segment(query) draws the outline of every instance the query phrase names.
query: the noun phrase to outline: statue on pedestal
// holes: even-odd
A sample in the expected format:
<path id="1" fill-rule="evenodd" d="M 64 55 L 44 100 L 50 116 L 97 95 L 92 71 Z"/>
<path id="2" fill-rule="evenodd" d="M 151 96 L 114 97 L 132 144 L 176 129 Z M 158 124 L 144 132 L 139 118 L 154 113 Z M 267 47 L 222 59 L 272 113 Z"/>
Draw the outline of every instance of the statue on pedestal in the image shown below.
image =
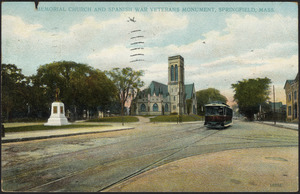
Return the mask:
<path id="1" fill-rule="evenodd" d="M 59 98 L 59 94 L 60 92 L 59 88 L 56 88 L 55 93 L 55 102 L 52 103 L 51 110 L 51 114 L 50 118 L 49 118 L 47 123 L 46 123 L 43 125 L 50 126 L 55 126 L 68 125 L 70 124 L 65 116 L 65 114 L 64 103 L 60 102 Z"/>
<path id="2" fill-rule="evenodd" d="M 60 89 L 58 88 L 56 88 L 55 93 L 56 102 L 59 102 L 59 97 Z"/>

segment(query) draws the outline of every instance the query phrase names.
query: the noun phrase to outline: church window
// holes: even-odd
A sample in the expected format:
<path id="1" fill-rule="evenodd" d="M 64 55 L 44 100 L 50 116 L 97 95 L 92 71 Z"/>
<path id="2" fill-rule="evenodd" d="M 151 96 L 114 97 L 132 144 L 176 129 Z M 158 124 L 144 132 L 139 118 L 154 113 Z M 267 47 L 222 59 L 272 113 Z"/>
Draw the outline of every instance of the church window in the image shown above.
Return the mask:
<path id="1" fill-rule="evenodd" d="M 165 104 L 165 111 L 168 112 L 168 104 Z"/>
<path id="2" fill-rule="evenodd" d="M 145 112 L 146 111 L 146 107 L 145 104 L 141 104 L 141 112 Z"/>
<path id="3" fill-rule="evenodd" d="M 173 110 L 176 110 L 176 105 L 173 105 Z"/>
<path id="4" fill-rule="evenodd" d="M 176 63 L 175 68 L 175 81 L 178 81 L 178 67 Z"/>
<path id="5" fill-rule="evenodd" d="M 153 106 L 153 111 L 158 111 L 158 105 L 155 103 Z"/>
<path id="6" fill-rule="evenodd" d="M 174 101 L 176 101 L 176 96 L 174 96 Z"/>
<path id="7" fill-rule="evenodd" d="M 171 81 L 174 81 L 174 66 L 172 64 L 171 69 Z"/>

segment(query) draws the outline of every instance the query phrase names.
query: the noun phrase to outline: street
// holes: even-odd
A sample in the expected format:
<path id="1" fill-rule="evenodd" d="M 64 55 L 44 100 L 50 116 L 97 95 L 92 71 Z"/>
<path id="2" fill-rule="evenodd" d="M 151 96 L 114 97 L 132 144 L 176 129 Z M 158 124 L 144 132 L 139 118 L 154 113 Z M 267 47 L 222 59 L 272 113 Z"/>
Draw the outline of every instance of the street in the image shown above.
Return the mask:
<path id="1" fill-rule="evenodd" d="M 142 173 L 167 163 L 192 156 L 229 150 L 252 148 L 273 147 L 298 147 L 298 131 L 270 126 L 251 122 L 235 121 L 232 126 L 223 130 L 218 130 L 208 129 L 203 126 L 203 122 L 189 123 L 154 123 L 140 122 L 126 125 L 135 127 L 131 130 L 110 132 L 95 134 L 73 136 L 2 144 L 2 176 L 1 178 L 3 191 L 38 191 L 42 192 L 49 191 L 93 192 L 102 191 Z"/>

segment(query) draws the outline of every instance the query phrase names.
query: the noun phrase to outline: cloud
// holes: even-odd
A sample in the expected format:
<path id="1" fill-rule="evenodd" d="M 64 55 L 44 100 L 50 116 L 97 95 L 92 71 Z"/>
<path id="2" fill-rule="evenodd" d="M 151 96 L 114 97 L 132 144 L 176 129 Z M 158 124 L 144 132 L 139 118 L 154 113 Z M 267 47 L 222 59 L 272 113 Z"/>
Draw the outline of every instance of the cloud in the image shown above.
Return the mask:
<path id="1" fill-rule="evenodd" d="M 211 61 L 214 59 L 218 59 L 230 56 L 237 56 L 251 51 L 252 50 L 262 49 L 267 47 L 271 44 L 298 44 L 297 33 L 297 18 L 285 17 L 281 15 L 276 15 L 260 18 L 248 15 L 244 16 L 233 14 L 232 16 L 226 19 L 226 27 L 220 31 L 211 31 L 203 34 L 204 39 L 200 39 L 190 44 L 186 45 L 181 48 L 182 51 L 188 50 L 187 55 L 198 59 L 204 62 Z"/>
<path id="2" fill-rule="evenodd" d="M 3 34 L 6 35 L 11 36 L 15 36 L 21 38 L 27 38 L 37 31 L 42 28 L 42 25 L 40 24 L 30 24 L 26 23 L 19 17 L 8 15 L 3 15 L 2 18 L 2 26 Z"/>
<path id="3" fill-rule="evenodd" d="M 88 60 L 98 68 L 104 70 L 108 70 L 112 68 L 125 66 L 128 65 L 130 58 L 129 59 L 130 52 L 128 48 L 127 48 L 123 45 L 113 45 L 115 46 L 109 48 L 103 49 L 97 52 L 93 53 L 88 56 Z"/>

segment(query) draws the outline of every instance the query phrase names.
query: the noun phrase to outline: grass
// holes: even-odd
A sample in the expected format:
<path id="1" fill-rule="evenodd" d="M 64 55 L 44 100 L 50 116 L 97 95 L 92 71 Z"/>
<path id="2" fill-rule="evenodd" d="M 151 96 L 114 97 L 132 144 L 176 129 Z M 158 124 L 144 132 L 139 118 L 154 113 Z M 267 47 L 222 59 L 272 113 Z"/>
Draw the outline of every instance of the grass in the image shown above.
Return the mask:
<path id="1" fill-rule="evenodd" d="M 178 118 L 178 115 L 161 115 L 163 116 L 158 116 L 154 118 L 150 118 L 150 121 L 153 122 L 177 122 Z M 182 122 L 196 121 L 200 121 L 203 120 L 203 117 L 196 115 L 190 116 L 192 115 L 183 115 L 181 116 Z"/>
<path id="2" fill-rule="evenodd" d="M 95 119 L 88 120 L 85 122 L 122 122 L 122 117 L 120 116 L 116 117 L 107 117 Z M 124 116 L 123 118 L 123 122 L 127 123 L 128 122 L 138 122 L 139 120 L 139 119 L 133 116 Z"/>
<path id="3" fill-rule="evenodd" d="M 38 125 L 32 125 L 12 127 L 5 128 L 5 132 L 16 132 L 33 131 L 44 130 L 61 129 L 68 129 L 73 128 L 71 129 L 78 128 L 95 127 L 99 127 L 108 126 L 106 125 L 97 125 L 79 124 L 75 124 L 59 126 L 45 126 L 42 124 Z"/>

